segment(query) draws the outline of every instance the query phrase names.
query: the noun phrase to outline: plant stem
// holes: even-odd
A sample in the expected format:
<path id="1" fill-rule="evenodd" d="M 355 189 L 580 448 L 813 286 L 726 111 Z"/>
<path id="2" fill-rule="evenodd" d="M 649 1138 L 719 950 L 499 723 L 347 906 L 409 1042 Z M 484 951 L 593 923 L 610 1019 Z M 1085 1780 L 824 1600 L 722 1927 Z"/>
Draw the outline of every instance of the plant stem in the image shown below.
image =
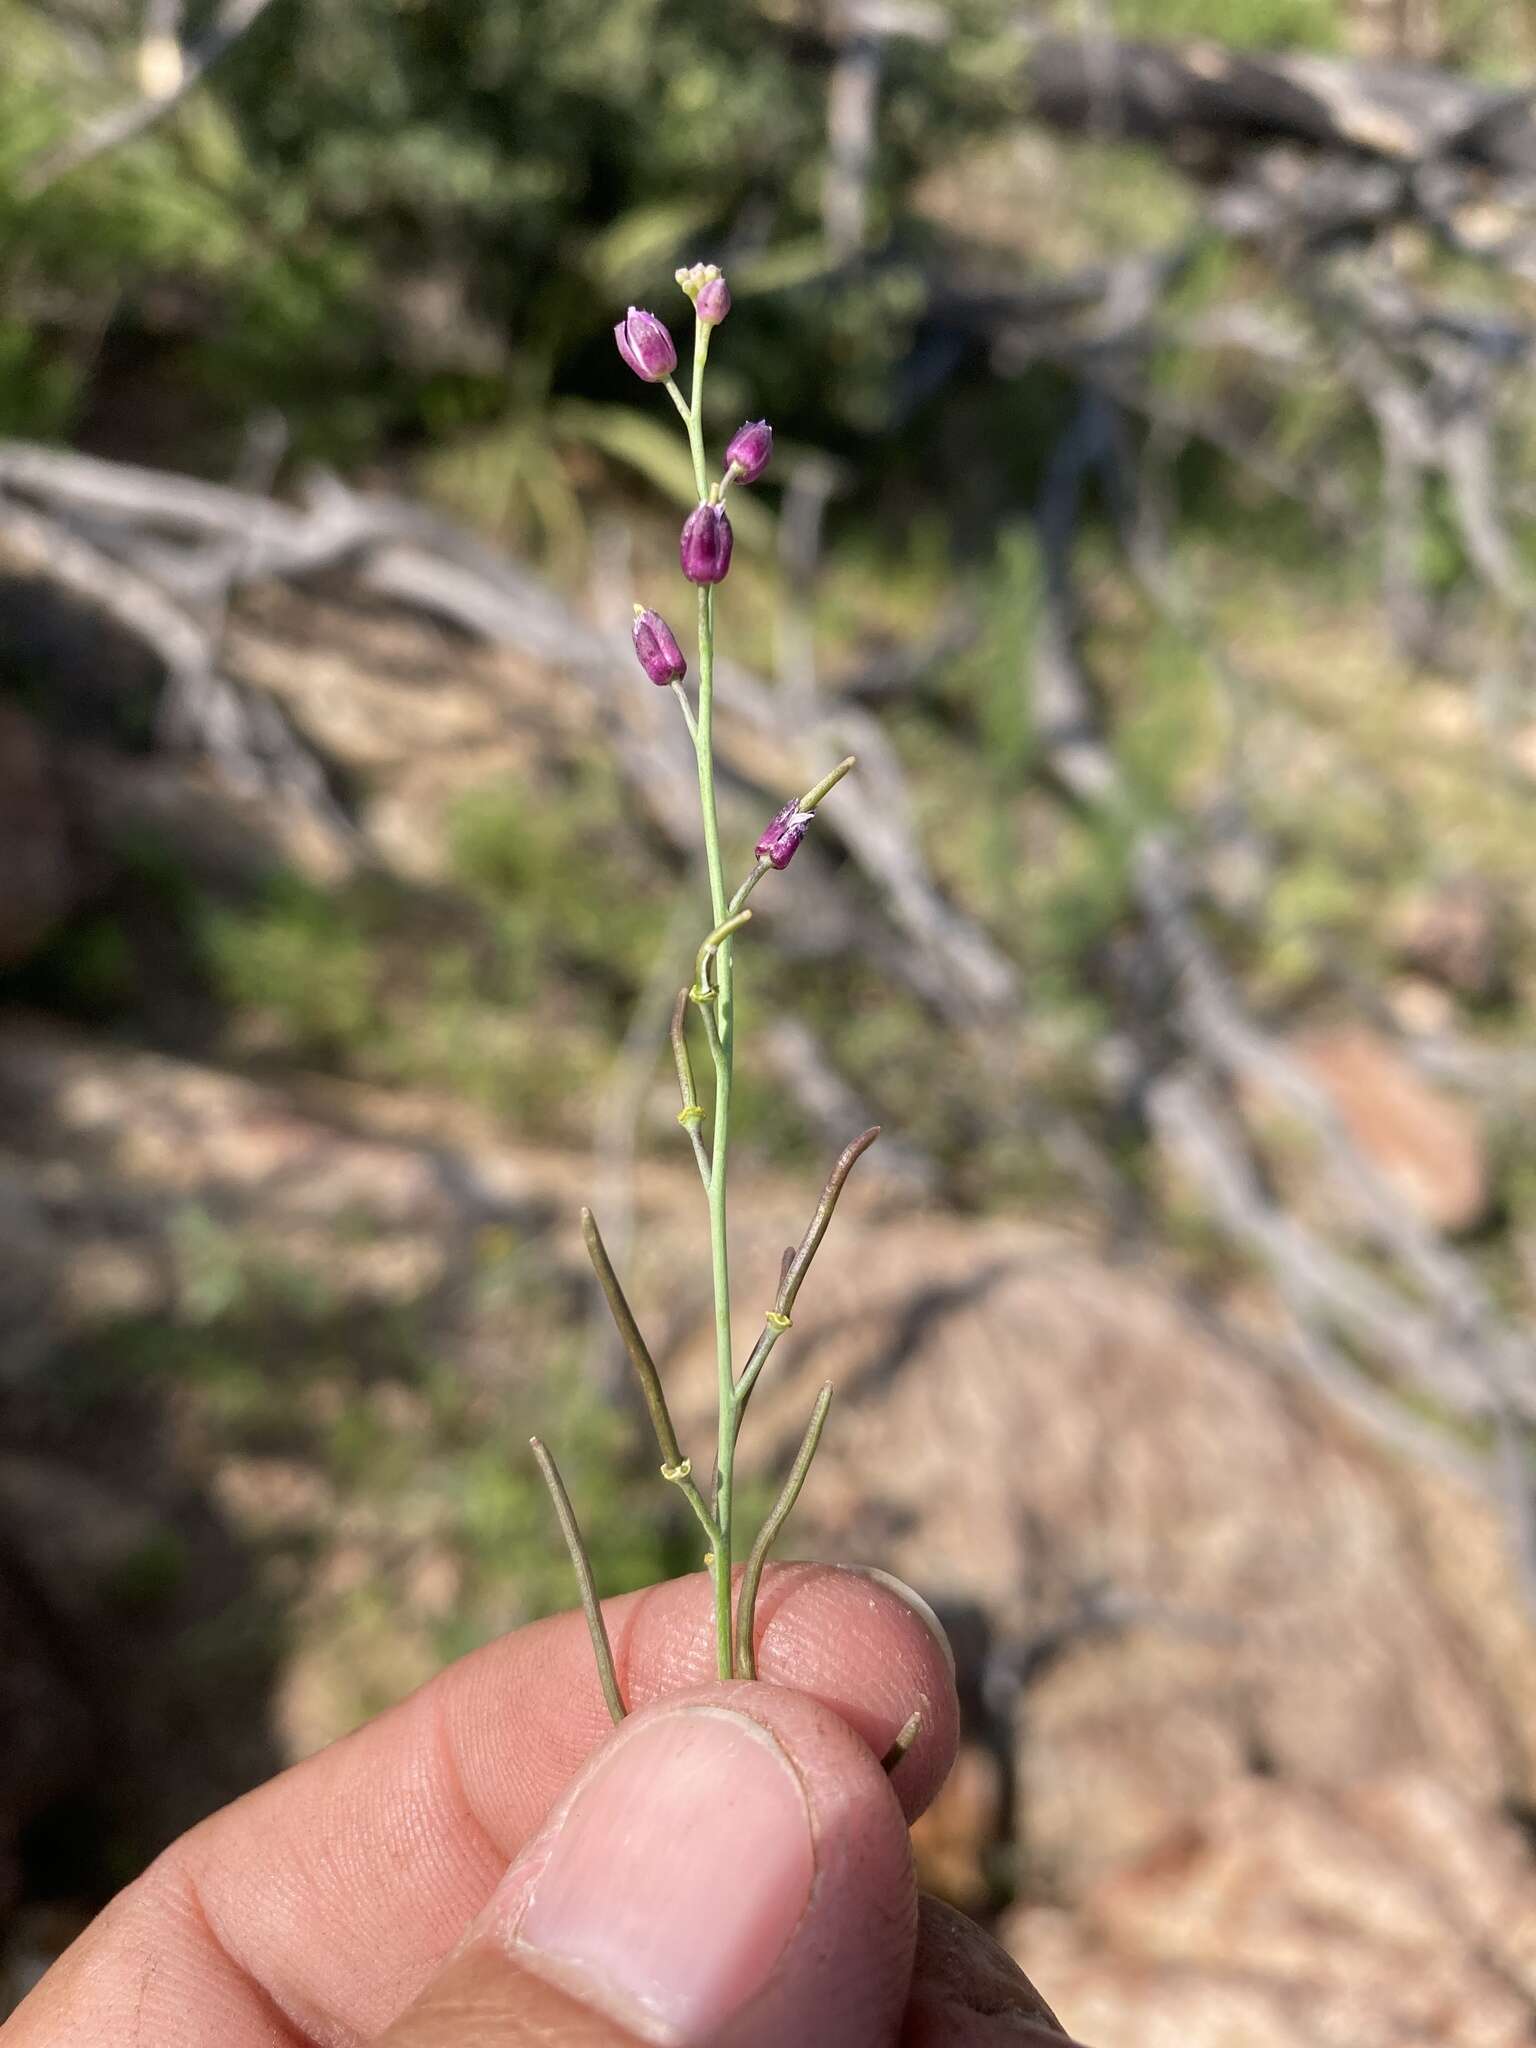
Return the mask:
<path id="1" fill-rule="evenodd" d="M 772 863 L 765 857 L 758 860 L 729 903 L 729 913 L 733 916 L 743 906 L 754 889 L 767 873 L 772 872 Z"/>
<path id="2" fill-rule="evenodd" d="M 731 1571 L 732 1565 L 732 1472 L 736 1434 L 728 1256 L 727 1196 L 732 1064 L 732 942 L 727 936 L 717 952 L 714 1028 L 707 1032 L 716 1076 L 708 1196 L 716 1334 L 718 1419 L 717 1478 L 714 1518 L 719 1537 L 711 1567 L 715 1590 L 718 1676 L 729 1679 L 733 1674 Z M 712 744 L 714 630 L 712 590 L 701 585 L 698 600 L 699 686 L 696 755 L 713 927 L 727 923 L 727 905 L 719 831 Z M 702 347 L 695 364 L 695 391 L 699 388 Z"/>
<path id="3" fill-rule="evenodd" d="M 692 442 L 693 431 L 692 416 L 687 402 L 683 397 L 674 380 L 670 376 L 665 383 L 665 387 L 683 421 Z"/>
<path id="4" fill-rule="evenodd" d="M 712 328 L 696 316 L 691 406 L 689 413 L 689 438 L 700 501 L 708 496 L 707 475 L 703 438 L 702 403 L 703 384 Z"/>
<path id="5" fill-rule="evenodd" d="M 703 1003 L 710 994 L 709 975 L 710 963 L 718 954 L 723 944 L 752 918 L 750 908 L 735 912 L 708 934 L 698 950 L 693 988 L 697 992 L 694 999 Z"/>
<path id="6" fill-rule="evenodd" d="M 697 727 L 694 715 L 686 694 L 680 682 L 673 681 L 671 688 L 679 703 L 685 723 L 691 739 L 697 745 Z"/>
<path id="7" fill-rule="evenodd" d="M 711 1172 L 710 1160 L 700 1133 L 703 1112 L 699 1102 L 687 1046 L 686 1022 L 690 996 L 689 986 L 679 990 L 671 1023 L 670 1034 L 682 1105 L 678 1120 L 688 1133 L 704 1189 L 708 1190 Z"/>

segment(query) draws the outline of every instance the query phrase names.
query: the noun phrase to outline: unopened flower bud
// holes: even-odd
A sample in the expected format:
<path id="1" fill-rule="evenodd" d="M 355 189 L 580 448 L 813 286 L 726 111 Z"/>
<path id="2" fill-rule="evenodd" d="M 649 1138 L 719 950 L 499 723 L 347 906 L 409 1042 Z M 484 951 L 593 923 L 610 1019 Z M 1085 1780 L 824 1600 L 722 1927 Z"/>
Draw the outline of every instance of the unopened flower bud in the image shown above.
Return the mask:
<path id="1" fill-rule="evenodd" d="M 687 672 L 687 664 L 676 638 L 663 618 L 653 610 L 636 607 L 632 636 L 637 659 L 650 680 L 659 687 L 683 680 Z"/>
<path id="2" fill-rule="evenodd" d="M 614 327 L 614 335 L 621 356 L 637 376 L 650 383 L 664 382 L 677 368 L 676 350 L 667 327 L 648 311 L 631 306 L 624 319 Z"/>
<path id="3" fill-rule="evenodd" d="M 690 266 L 680 267 L 675 273 L 676 282 L 692 302 L 697 304 L 702 290 L 722 277 L 719 267 L 713 264 L 696 263 Z"/>
<path id="4" fill-rule="evenodd" d="M 771 458 L 773 443 L 773 430 L 765 420 L 743 424 L 728 444 L 725 457 L 727 473 L 733 473 L 741 483 L 751 484 L 761 476 Z"/>
<path id="5" fill-rule="evenodd" d="M 729 519 L 720 505 L 704 501 L 688 516 L 681 531 L 679 551 L 683 574 L 694 584 L 709 585 L 721 582 L 729 572 L 733 543 L 733 535 Z"/>
<path id="6" fill-rule="evenodd" d="M 718 275 L 705 284 L 699 292 L 695 304 L 699 319 L 710 327 L 718 326 L 730 312 L 732 303 L 731 293 L 724 277 Z"/>
<path id="7" fill-rule="evenodd" d="M 782 870 L 787 866 L 800 845 L 815 814 L 801 809 L 792 801 L 778 811 L 756 845 L 755 854 L 758 859 L 767 859 L 775 869 Z"/>

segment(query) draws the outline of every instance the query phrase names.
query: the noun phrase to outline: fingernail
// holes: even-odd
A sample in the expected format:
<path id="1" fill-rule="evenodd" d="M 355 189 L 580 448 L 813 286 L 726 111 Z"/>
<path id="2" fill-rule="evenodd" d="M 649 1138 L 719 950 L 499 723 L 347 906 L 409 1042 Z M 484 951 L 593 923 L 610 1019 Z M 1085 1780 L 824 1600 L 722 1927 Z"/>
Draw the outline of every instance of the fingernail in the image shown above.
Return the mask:
<path id="1" fill-rule="evenodd" d="M 904 1581 L 882 1568 L 863 1565 L 854 1565 L 845 1568 L 883 1586 L 905 1603 L 927 1627 L 943 1652 L 951 1677 L 956 1676 L 956 1663 L 953 1649 L 946 1632 L 935 1611 L 925 1598 Z"/>
<path id="2" fill-rule="evenodd" d="M 677 1708 L 621 1732 L 528 1858 L 538 1869 L 514 1868 L 501 1889 L 506 1898 L 527 1898 L 510 1941 L 521 1958 L 584 2000 L 656 2039 L 687 2044 L 705 2038 L 760 1991 L 808 1905 L 815 1867 L 810 1816 L 799 1778 L 775 1740 L 756 1721 L 722 1707 Z"/>

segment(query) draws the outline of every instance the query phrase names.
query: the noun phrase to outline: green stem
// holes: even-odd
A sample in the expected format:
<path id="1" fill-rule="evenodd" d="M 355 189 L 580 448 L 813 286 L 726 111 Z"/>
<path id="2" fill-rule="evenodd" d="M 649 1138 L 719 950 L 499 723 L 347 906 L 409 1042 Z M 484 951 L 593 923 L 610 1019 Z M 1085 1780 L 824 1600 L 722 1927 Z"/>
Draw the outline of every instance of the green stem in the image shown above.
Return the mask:
<path id="1" fill-rule="evenodd" d="M 671 688 L 679 703 L 685 723 L 691 739 L 697 744 L 697 726 L 692 709 L 681 683 L 673 681 Z"/>
<path id="2" fill-rule="evenodd" d="M 692 417 L 688 404 L 672 378 L 668 377 L 665 382 L 665 387 L 683 421 L 692 443 L 693 431 Z"/>
<path id="3" fill-rule="evenodd" d="M 708 1197 L 716 1333 L 718 1418 L 717 1479 L 714 1518 L 719 1537 L 711 1565 L 715 1590 L 718 1676 L 729 1679 L 734 1673 L 732 1614 L 732 1474 L 735 1444 L 735 1396 L 731 1333 L 727 1217 L 727 1181 L 730 1127 L 733 1022 L 731 1009 L 732 943 L 727 936 L 717 954 L 713 1029 L 706 1030 L 716 1075 Z M 696 757 L 713 926 L 727 923 L 727 903 L 720 841 L 712 743 L 714 640 L 712 591 L 701 585 L 698 598 L 699 684 Z M 696 356 L 695 391 L 698 387 L 700 356 Z"/>
<path id="4" fill-rule="evenodd" d="M 707 467 L 703 439 L 702 390 L 711 330 L 706 324 L 696 319 L 691 405 L 685 400 L 672 377 L 666 380 L 666 388 L 687 429 L 697 491 L 701 503 L 708 497 Z"/>
<path id="5" fill-rule="evenodd" d="M 691 406 L 689 416 L 689 437 L 697 487 L 701 501 L 708 496 L 707 475 L 703 438 L 702 399 L 703 385 L 712 328 L 696 317 Z"/>
<path id="6" fill-rule="evenodd" d="M 734 912 L 706 936 L 697 952 L 693 999 L 701 1003 L 707 1000 L 710 993 L 709 973 L 711 961 L 717 956 L 725 942 L 749 921 L 753 915 L 749 908 Z"/>
<path id="7" fill-rule="evenodd" d="M 762 857 L 756 864 L 731 899 L 728 908 L 731 917 L 741 909 L 754 889 L 767 873 L 772 871 L 771 862 Z"/>
<path id="8" fill-rule="evenodd" d="M 686 986 L 678 992 L 670 1032 L 682 1106 L 677 1120 L 688 1133 L 704 1189 L 708 1191 L 711 1171 L 710 1160 L 700 1132 L 704 1112 L 699 1102 L 687 1046 L 686 1023 L 691 991 Z"/>

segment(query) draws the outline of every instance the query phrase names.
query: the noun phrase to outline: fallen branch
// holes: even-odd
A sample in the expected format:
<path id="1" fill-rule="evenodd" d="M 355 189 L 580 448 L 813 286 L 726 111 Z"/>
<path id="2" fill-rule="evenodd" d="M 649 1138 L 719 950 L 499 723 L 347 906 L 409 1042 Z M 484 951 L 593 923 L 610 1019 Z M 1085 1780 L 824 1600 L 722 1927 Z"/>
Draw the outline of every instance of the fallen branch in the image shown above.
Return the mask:
<path id="1" fill-rule="evenodd" d="M 1536 1417 L 1536 1356 L 1528 1339 L 1500 1315 L 1473 1267 L 1416 1217 L 1354 1144 L 1326 1095 L 1252 1015 L 1193 916 L 1197 888 L 1186 858 L 1169 834 L 1133 825 L 1130 802 L 1104 731 L 1098 700 L 1079 656 L 1072 555 L 1085 478 L 1096 466 L 1114 464 L 1118 447 L 1106 401 L 1090 390 L 1061 439 L 1042 493 L 1037 522 L 1046 572 L 1033 661 L 1035 723 L 1050 777 L 1077 807 L 1124 821 L 1133 837 L 1127 879 L 1161 994 L 1154 1018 L 1145 1013 L 1145 982 L 1138 981 L 1132 1025 L 1147 1071 L 1142 1093 L 1150 1117 L 1226 1231 L 1267 1269 L 1297 1321 L 1298 1359 L 1381 1435 L 1398 1419 L 1398 1441 L 1413 1443 L 1423 1427 L 1390 1389 L 1426 1394 L 1444 1413 L 1492 1422 L 1501 1436 Z M 1282 1208 L 1264 1182 L 1255 1141 L 1236 1108 L 1238 1089 L 1256 1087 L 1283 1105 L 1311 1136 L 1321 1174 L 1350 1202 L 1375 1256 L 1369 1263 L 1322 1239 Z M 1331 1338 L 1340 1332 L 1371 1364 L 1352 1374 Z"/>

